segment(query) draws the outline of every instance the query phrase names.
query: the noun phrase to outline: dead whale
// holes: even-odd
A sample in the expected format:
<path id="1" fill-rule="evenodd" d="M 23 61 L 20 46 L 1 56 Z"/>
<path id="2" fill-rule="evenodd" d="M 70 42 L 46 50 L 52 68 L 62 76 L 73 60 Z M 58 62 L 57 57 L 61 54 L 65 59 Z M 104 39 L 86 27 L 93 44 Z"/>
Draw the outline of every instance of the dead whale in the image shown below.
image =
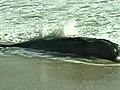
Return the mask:
<path id="1" fill-rule="evenodd" d="M 48 51 L 54 52 L 67 53 L 79 55 L 80 57 L 87 58 L 94 57 L 102 59 L 106 59 L 115 61 L 117 56 L 119 55 L 119 51 L 118 50 L 119 45 L 108 40 L 102 39 L 91 38 L 83 37 L 76 37 L 70 38 L 72 37 L 68 37 L 64 38 L 63 37 L 59 38 L 55 38 L 41 39 L 35 39 L 28 41 L 20 43 L 9 45 L 0 45 L 2 47 L 16 47 L 27 48 L 43 50 Z"/>

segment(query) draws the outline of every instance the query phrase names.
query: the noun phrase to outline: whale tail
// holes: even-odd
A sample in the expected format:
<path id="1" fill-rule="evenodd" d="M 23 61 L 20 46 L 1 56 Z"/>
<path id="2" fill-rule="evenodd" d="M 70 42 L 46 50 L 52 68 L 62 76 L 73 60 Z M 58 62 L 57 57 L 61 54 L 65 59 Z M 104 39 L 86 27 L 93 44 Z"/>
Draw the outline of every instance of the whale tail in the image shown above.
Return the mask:
<path id="1" fill-rule="evenodd" d="M 12 45 L 0 44 L 0 47 L 5 47 L 3 48 L 8 47 L 12 47 L 14 45 Z"/>
<path id="2" fill-rule="evenodd" d="M 9 47 L 23 47 L 19 45 L 23 44 L 21 43 L 12 43 L 10 44 L 0 43 L 0 47 L 4 47 L 2 48 Z"/>

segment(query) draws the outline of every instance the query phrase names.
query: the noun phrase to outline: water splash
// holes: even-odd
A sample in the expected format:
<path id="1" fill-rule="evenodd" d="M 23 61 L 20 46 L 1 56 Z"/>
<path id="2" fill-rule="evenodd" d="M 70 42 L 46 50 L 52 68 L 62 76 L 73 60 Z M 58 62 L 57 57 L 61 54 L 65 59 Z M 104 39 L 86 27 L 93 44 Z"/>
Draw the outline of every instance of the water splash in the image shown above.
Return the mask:
<path id="1" fill-rule="evenodd" d="M 76 19 L 71 19 L 73 20 L 69 20 L 64 26 L 64 30 L 63 30 L 65 38 L 66 37 L 78 37 L 79 35 L 79 34 L 76 28 L 75 29 L 76 24 L 76 20 L 75 22 Z"/>
<path id="2" fill-rule="evenodd" d="M 76 20 L 74 17 L 73 19 L 67 20 L 63 22 L 60 22 L 62 28 L 59 28 L 59 26 L 49 25 L 50 24 L 46 25 L 48 24 L 43 25 L 43 30 L 41 32 L 41 36 L 39 37 L 44 38 L 49 38 L 64 37 L 79 37 L 80 36 L 78 31 L 77 30 L 75 26 L 76 26 Z"/>

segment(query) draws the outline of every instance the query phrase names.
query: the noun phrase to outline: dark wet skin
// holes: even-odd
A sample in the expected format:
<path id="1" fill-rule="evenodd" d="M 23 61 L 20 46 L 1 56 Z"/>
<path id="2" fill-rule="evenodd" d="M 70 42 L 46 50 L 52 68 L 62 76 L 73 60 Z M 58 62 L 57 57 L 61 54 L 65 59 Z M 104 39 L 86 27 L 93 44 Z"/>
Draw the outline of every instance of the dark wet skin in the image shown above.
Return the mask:
<path id="1" fill-rule="evenodd" d="M 119 55 L 118 47 L 119 45 L 108 40 L 102 39 L 91 38 L 81 37 L 83 38 L 79 37 L 74 37 L 76 38 L 60 38 L 44 39 L 36 39 L 21 43 L 10 45 L 2 45 L 0 46 L 7 47 L 18 47 L 27 48 L 43 50 L 48 51 L 54 52 L 67 53 L 75 54 L 79 56 L 80 57 L 88 58 L 93 57 L 104 59 L 112 60 L 115 61 L 117 56 Z"/>

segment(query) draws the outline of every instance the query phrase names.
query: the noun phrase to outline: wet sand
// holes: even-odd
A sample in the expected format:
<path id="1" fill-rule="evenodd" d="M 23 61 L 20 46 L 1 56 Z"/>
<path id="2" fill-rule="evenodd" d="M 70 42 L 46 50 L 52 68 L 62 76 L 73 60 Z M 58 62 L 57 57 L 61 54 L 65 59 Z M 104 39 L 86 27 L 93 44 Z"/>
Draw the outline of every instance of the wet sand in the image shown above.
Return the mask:
<path id="1" fill-rule="evenodd" d="M 0 90 L 119 90 L 120 82 L 120 67 L 115 66 L 113 67 L 107 66 L 109 67 L 98 66 L 90 65 L 78 64 L 60 61 L 46 60 L 42 59 L 28 58 L 12 55 L 8 56 L 0 56 Z"/>

